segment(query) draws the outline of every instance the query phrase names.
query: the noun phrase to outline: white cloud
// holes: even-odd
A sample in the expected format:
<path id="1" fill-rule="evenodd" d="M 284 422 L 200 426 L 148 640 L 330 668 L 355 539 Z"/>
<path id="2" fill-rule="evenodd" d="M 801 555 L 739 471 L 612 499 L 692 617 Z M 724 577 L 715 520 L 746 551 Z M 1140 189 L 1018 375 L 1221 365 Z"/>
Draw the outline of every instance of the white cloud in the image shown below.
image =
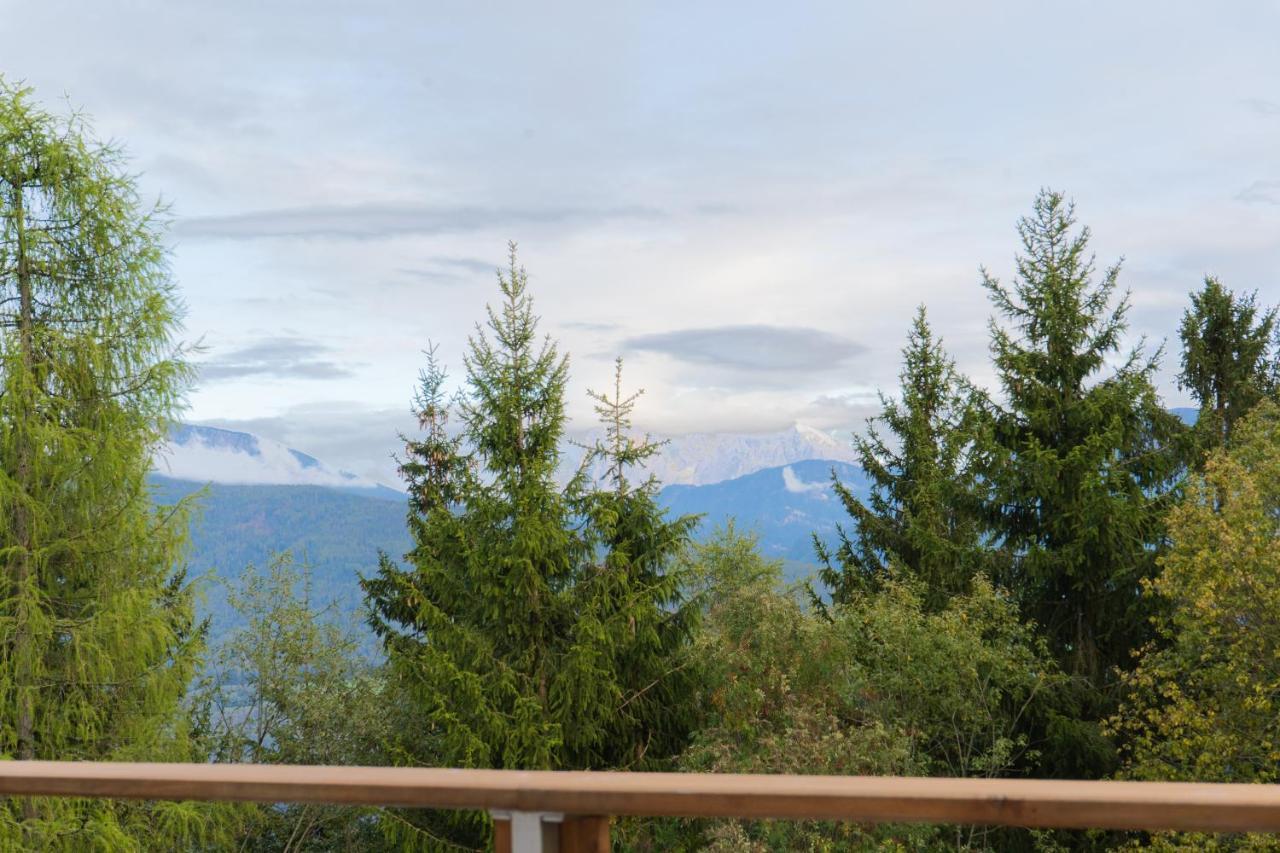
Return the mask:
<path id="1" fill-rule="evenodd" d="M 790 466 L 783 468 L 782 475 L 785 489 L 790 493 L 801 494 L 815 492 L 824 492 L 829 488 L 829 484 L 823 481 L 811 482 L 806 482 L 799 478 Z"/>

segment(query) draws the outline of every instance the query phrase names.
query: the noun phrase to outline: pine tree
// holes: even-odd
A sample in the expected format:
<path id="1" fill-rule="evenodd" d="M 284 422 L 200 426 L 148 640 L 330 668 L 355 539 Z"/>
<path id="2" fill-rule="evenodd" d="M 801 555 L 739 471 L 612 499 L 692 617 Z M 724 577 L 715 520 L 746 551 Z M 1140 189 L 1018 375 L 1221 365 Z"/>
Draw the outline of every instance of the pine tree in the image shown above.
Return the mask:
<path id="1" fill-rule="evenodd" d="M 29 92 L 0 85 L 0 449 L 0 563 L 5 571 L 0 606 L 0 751 L 5 758 L 59 760 L 191 760 L 180 703 L 192 675 L 201 643 L 184 577 L 173 569 L 182 561 L 187 521 L 182 507 L 155 509 L 146 483 L 152 450 L 164 439 L 182 400 L 190 371 L 172 340 L 179 310 L 163 249 L 159 211 L 143 209 L 117 149 L 92 142 L 82 119 L 58 119 L 34 106 Z M 128 805 L 113 800 L 7 799 L 0 807 L 0 843 L 7 849 L 135 849 L 145 846 L 180 846 L 210 828 L 212 811 L 176 804 Z"/>
<path id="2" fill-rule="evenodd" d="M 393 676 L 418 711 L 419 728 L 403 732 L 395 754 L 400 763 L 492 768 L 559 769 L 645 766 L 678 748 L 683 736 L 678 683 L 686 624 L 667 563 L 687 538 L 691 520 L 664 521 L 653 500 L 654 484 L 632 488 L 624 471 L 652 453 L 652 445 L 636 444 L 625 434 L 632 398 L 597 399 L 612 415 L 612 431 L 601 453 L 613 474 L 607 494 L 593 494 L 584 469 L 562 487 L 555 480 L 564 430 L 567 362 L 550 339 L 539 339 L 526 277 L 512 245 L 509 270 L 498 278 L 504 301 L 469 340 L 465 388 L 451 405 L 445 372 L 430 352 L 417 403 L 423 435 L 408 441 L 401 468 L 411 492 L 410 526 L 415 542 L 405 569 L 383 555 L 377 575 L 362 582 L 372 609 L 371 625 L 384 642 Z M 486 817 L 427 814 L 400 828 L 399 840 L 441 839 L 473 845 L 485 842 Z M 461 434 L 452 435 L 446 423 L 452 408 L 461 415 Z"/>
<path id="3" fill-rule="evenodd" d="M 965 591 L 983 559 L 982 530 L 976 504 L 978 467 L 974 453 L 983 420 L 977 393 L 958 372 L 929 325 L 924 306 L 918 308 L 903 353 L 900 400 L 881 395 L 883 412 L 869 421 L 867 433 L 854 439 L 860 464 L 872 483 L 865 503 L 833 475 L 834 490 L 855 523 L 851 532 L 841 528 L 834 551 L 815 536 L 815 547 L 823 567 L 818 574 L 836 603 L 847 603 L 857 591 L 879 587 L 895 569 L 923 582 L 927 608 L 939 611 L 951 597 Z M 878 431 L 882 424 L 891 438 Z"/>
<path id="4" fill-rule="evenodd" d="M 1239 296 L 1223 287 L 1216 278 L 1206 277 L 1203 289 L 1191 295 L 1191 307 L 1184 313 L 1180 328 L 1183 350 L 1179 386 L 1192 393 L 1200 408 L 1196 428 L 1203 450 L 1228 445 L 1236 422 L 1263 398 L 1272 394 L 1277 386 L 1277 366 L 1273 348 L 1277 309 L 1259 312 L 1255 293 Z"/>
<path id="5" fill-rule="evenodd" d="M 1007 327 L 991 320 L 993 360 L 1007 401 L 996 414 L 992 446 L 990 518 L 996 539 L 1013 561 L 1003 583 L 1021 598 L 1026 613 L 1041 626 L 1067 671 L 1099 683 L 1112 666 L 1123 666 L 1147 634 L 1147 610 L 1138 585 L 1153 574 L 1156 554 L 1164 536 L 1162 523 L 1179 470 L 1175 449 L 1181 424 L 1163 408 L 1151 381 L 1160 355 L 1144 356 L 1141 345 L 1120 356 L 1126 326 L 1127 294 L 1112 307 L 1120 268 L 1112 266 L 1095 283 L 1088 228 L 1074 229 L 1074 207 L 1057 192 L 1041 191 L 1031 215 L 1018 223 L 1024 253 L 1017 259 L 1017 281 L 1009 288 L 984 272 L 984 284 Z M 1108 369 L 1119 354 L 1119 366 Z"/>

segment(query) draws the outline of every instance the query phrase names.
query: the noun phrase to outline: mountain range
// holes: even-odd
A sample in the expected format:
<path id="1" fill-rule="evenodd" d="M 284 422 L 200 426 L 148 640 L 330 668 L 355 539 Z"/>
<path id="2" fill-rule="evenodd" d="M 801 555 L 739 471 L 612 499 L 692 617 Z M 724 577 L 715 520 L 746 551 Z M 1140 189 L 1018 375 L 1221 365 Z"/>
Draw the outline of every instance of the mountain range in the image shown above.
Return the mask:
<path id="1" fill-rule="evenodd" d="M 157 501 L 166 504 L 194 494 L 198 509 L 192 521 L 189 571 L 204 581 L 204 611 L 211 615 L 214 640 L 236 623 L 226 604 L 226 582 L 237 577 L 249 563 L 262 567 L 274 554 L 287 549 L 310 567 L 312 602 L 354 619 L 360 610 L 359 574 L 375 571 L 380 549 L 398 560 L 409 548 L 404 493 L 385 484 L 373 482 L 267 438 L 247 433 L 187 424 L 175 430 L 155 458 L 152 480 Z M 831 539 L 845 514 L 829 483 L 833 472 L 858 493 L 866 493 L 862 471 L 848 461 L 850 452 L 827 433 L 800 426 L 778 433 L 755 435 L 698 435 L 673 438 L 649 470 L 665 482 L 659 499 L 673 514 L 702 514 L 698 535 L 705 536 L 732 518 L 740 529 L 757 533 L 763 553 L 784 561 L 790 576 L 806 575 L 813 567 L 812 534 Z M 583 451 L 566 451 L 566 471 L 580 465 Z"/>

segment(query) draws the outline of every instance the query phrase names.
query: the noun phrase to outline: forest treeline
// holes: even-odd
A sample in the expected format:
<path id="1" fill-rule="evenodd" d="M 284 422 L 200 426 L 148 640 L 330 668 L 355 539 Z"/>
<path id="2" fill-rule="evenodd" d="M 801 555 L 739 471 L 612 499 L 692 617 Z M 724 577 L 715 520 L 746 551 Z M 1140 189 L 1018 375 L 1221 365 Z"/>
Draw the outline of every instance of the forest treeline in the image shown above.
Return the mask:
<path id="1" fill-rule="evenodd" d="M 409 553 L 372 555 L 361 589 L 384 660 L 371 663 L 354 628 L 311 605 L 306 567 L 287 554 L 245 572 L 228 594 L 244 624 L 212 648 L 181 564 L 191 500 L 156 508 L 146 479 L 152 452 L 179 414 L 194 371 L 175 335 L 181 307 L 164 246 L 165 211 L 143 205 L 118 148 L 97 142 L 79 117 L 48 114 L 22 89 L 0 90 L 0 550 L 0 757 L 7 759 L 222 761 L 317 764 L 1275 782 L 1280 762 L 1280 547 L 1280 369 L 1275 310 L 1211 277 L 1193 288 L 1172 354 L 1129 339 L 1120 267 L 1096 268 L 1086 229 L 1063 194 L 1043 190 L 1018 226 L 1015 273 L 1007 282 L 984 272 L 973 294 L 991 303 L 990 356 L 997 387 L 981 388 L 960 373 L 921 308 L 906 333 L 899 384 L 854 443 L 873 488 L 865 502 L 834 481 L 850 519 L 835 542 L 814 541 L 817 575 L 795 586 L 732 524 L 701 544 L 692 537 L 697 518 L 665 514 L 644 464 L 663 448 L 631 428 L 640 393 L 627 391 L 620 361 L 607 389 L 590 393 L 604 430 L 567 484 L 555 476 L 565 435 L 569 358 L 544 334 L 513 245 L 490 310 L 471 334 L 455 387 L 435 349 L 428 347 L 399 466 L 409 494 Z M 0 845 L 7 849 L 467 850 L 488 846 L 492 823 L 480 812 L 12 798 L 0 802 Z M 625 820 L 615 825 L 615 846 L 633 850 L 1269 848 L 1270 838 L 790 822 Z M 1194 426 L 1169 413 L 1153 382 L 1162 358 L 1178 358 L 1178 382 L 1200 405 Z"/>

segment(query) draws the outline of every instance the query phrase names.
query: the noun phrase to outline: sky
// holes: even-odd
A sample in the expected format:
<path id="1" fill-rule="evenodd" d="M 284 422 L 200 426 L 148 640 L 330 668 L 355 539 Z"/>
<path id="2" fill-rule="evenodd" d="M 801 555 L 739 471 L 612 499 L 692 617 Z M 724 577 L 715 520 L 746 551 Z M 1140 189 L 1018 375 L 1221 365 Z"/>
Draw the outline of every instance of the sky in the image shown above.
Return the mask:
<path id="1" fill-rule="evenodd" d="M 96 134 L 125 144 L 144 196 L 172 204 L 172 267 L 187 306 L 183 339 L 203 345 L 201 381 L 190 395 L 189 421 L 257 431 L 361 474 L 391 483 L 397 430 L 412 429 L 409 403 L 429 341 L 458 378 L 467 335 L 497 294 L 496 273 L 514 239 L 545 328 L 571 356 L 570 411 L 578 425 L 591 418 L 586 389 L 605 387 L 621 354 L 627 385 L 646 389 L 636 421 L 656 432 L 771 431 L 801 423 L 846 434 L 876 410 L 876 389 L 894 389 L 904 334 L 916 306 L 924 303 L 958 366 L 982 384 L 992 384 L 980 266 L 1008 281 L 1017 247 L 1015 225 L 1042 186 L 1067 192 L 1092 230 L 1100 268 L 1123 258 L 1121 285 L 1132 291 L 1131 338 L 1167 348 L 1159 383 L 1170 406 L 1187 402 L 1176 383 L 1176 323 L 1205 274 L 1280 303 L 1280 4 L 885 2 L 470 3 L 189 0 L 76 3 L 0 0 L 0 74 L 28 85 L 54 110 L 71 103 L 91 115 Z"/>

